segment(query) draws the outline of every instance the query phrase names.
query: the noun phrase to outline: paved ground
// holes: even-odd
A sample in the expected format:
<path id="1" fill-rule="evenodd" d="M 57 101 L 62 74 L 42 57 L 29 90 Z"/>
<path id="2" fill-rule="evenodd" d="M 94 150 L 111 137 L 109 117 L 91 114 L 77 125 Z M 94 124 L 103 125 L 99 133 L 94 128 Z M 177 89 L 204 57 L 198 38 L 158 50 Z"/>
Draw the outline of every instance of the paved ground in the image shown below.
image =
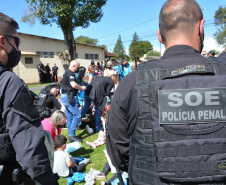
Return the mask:
<path id="1" fill-rule="evenodd" d="M 42 85 L 44 86 L 31 87 L 28 89 L 34 92 L 41 92 L 39 91 L 47 85 Z"/>

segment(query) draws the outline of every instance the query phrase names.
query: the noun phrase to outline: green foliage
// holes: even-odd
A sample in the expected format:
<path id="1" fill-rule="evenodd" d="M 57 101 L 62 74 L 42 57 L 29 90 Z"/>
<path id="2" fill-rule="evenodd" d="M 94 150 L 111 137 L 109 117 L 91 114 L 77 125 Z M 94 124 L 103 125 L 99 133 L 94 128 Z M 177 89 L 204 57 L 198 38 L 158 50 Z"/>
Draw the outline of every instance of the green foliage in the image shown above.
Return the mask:
<path id="1" fill-rule="evenodd" d="M 107 46 L 102 44 L 103 45 L 99 45 L 100 47 L 104 47 L 106 51 L 107 50 L 108 50 Z"/>
<path id="2" fill-rule="evenodd" d="M 147 52 L 147 56 L 160 56 L 160 52 L 152 50 Z"/>
<path id="3" fill-rule="evenodd" d="M 153 48 L 152 44 L 148 41 L 140 41 L 138 35 L 137 37 L 136 31 L 133 36 L 133 39 L 129 47 L 129 51 L 131 59 L 134 60 L 138 57 L 141 57 L 149 51 L 154 49 Z"/>
<path id="4" fill-rule="evenodd" d="M 216 52 L 215 53 L 215 55 L 219 55 L 220 53 L 221 52 L 214 49 L 213 49 L 208 52 L 208 53 L 212 51 Z"/>
<path id="5" fill-rule="evenodd" d="M 75 41 L 76 42 L 85 44 L 97 46 L 98 39 L 97 41 L 97 39 L 93 39 L 86 36 L 80 36 L 76 38 Z"/>
<path id="6" fill-rule="evenodd" d="M 68 0 L 64 1 L 60 0 L 26 0 L 27 3 L 29 3 L 28 9 L 24 12 L 24 16 L 22 17 L 22 21 L 30 23 L 31 25 L 35 24 L 35 20 L 38 19 L 42 25 L 52 25 L 53 22 L 60 26 L 63 32 L 64 36 L 65 44 L 66 48 L 69 53 L 70 59 L 75 59 L 76 51 L 74 40 L 73 32 L 76 27 L 81 27 L 85 28 L 89 26 L 91 22 L 95 23 L 101 20 L 103 14 L 101 9 L 103 5 L 105 5 L 107 0 Z"/>
<path id="7" fill-rule="evenodd" d="M 114 58 L 117 58 L 115 59 L 123 58 L 125 54 L 125 52 L 122 40 L 121 39 L 121 35 L 119 35 L 118 39 L 114 48 L 113 53 L 117 54 L 119 56 Z"/>
<path id="8" fill-rule="evenodd" d="M 215 21 L 215 25 L 220 26 L 217 31 L 214 35 L 217 41 L 220 45 L 222 45 L 226 46 L 226 6 L 220 6 L 218 10 L 215 13 L 215 17 L 214 15 Z"/>

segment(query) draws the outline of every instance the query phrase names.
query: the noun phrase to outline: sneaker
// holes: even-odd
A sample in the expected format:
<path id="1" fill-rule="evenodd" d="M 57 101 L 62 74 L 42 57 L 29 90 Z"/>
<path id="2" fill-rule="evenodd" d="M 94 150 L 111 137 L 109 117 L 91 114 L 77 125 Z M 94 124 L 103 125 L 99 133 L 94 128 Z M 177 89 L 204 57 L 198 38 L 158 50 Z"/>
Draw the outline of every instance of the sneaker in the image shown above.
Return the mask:
<path id="1" fill-rule="evenodd" d="M 94 132 L 92 128 L 89 127 L 89 125 L 86 125 L 86 129 L 88 134 L 92 134 Z"/>
<path id="2" fill-rule="evenodd" d="M 95 174 L 95 179 L 98 180 L 105 180 L 106 177 L 104 173 L 100 173 L 96 175 Z"/>
<path id="3" fill-rule="evenodd" d="M 81 137 L 73 136 L 74 137 L 69 137 L 68 140 L 70 143 L 75 142 L 80 142 L 81 143 L 82 142 Z"/>
<path id="4" fill-rule="evenodd" d="M 90 147 L 94 149 L 96 149 L 96 146 L 94 144 L 87 141 L 86 140 L 86 144 Z"/>
<path id="5" fill-rule="evenodd" d="M 80 164 L 78 165 L 83 164 L 87 165 L 90 161 L 90 159 L 86 159 L 84 160 L 78 163 Z"/>

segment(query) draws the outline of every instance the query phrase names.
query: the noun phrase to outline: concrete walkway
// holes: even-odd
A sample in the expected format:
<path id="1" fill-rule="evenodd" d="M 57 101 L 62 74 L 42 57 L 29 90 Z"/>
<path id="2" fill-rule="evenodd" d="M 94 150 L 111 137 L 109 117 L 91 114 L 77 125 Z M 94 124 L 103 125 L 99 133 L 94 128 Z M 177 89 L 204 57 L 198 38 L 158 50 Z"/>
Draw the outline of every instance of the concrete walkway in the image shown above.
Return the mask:
<path id="1" fill-rule="evenodd" d="M 32 91 L 35 92 L 41 92 L 39 91 L 47 85 L 41 85 L 43 86 L 31 87 L 28 89 Z"/>

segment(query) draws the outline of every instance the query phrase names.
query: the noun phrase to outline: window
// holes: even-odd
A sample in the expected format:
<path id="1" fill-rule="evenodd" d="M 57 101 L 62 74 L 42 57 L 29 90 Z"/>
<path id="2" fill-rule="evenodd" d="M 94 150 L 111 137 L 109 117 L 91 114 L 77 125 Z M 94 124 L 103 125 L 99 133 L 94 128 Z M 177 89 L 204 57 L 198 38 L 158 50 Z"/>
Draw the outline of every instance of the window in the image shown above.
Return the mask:
<path id="1" fill-rule="evenodd" d="M 36 54 L 40 54 L 40 58 L 54 58 L 54 52 L 48 52 L 36 51 Z"/>
<path id="2" fill-rule="evenodd" d="M 78 59 L 78 53 L 76 53 L 76 57 L 74 58 Z"/>
<path id="3" fill-rule="evenodd" d="M 25 64 L 33 64 L 33 58 L 26 58 L 25 56 Z"/>
<path id="4" fill-rule="evenodd" d="M 89 59 L 89 55 L 87 54 L 85 54 L 85 59 Z"/>
<path id="5" fill-rule="evenodd" d="M 49 56 L 50 58 L 54 58 L 54 52 L 49 52 Z"/>
<path id="6" fill-rule="evenodd" d="M 99 59 L 99 55 L 97 54 L 90 54 L 86 53 L 85 55 L 85 59 Z"/>

